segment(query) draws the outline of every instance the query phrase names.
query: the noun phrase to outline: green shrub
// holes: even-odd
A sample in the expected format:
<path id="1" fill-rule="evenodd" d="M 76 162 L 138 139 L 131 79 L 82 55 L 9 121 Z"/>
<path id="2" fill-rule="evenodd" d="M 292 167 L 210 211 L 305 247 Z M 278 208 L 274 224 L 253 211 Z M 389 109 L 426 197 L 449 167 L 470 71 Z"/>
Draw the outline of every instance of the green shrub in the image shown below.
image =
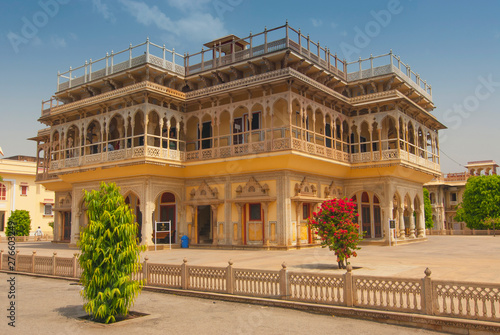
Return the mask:
<path id="1" fill-rule="evenodd" d="M 14 210 L 11 214 L 8 220 L 6 231 L 6 236 L 29 236 L 31 228 L 31 219 L 28 211 L 24 210 Z"/>
<path id="2" fill-rule="evenodd" d="M 144 248 L 139 246 L 137 237 L 138 225 L 134 222 L 134 218 L 131 210 L 119 192 L 119 188 L 113 182 L 108 185 L 101 183 L 100 190 L 91 192 L 85 191 L 84 199 L 88 209 L 89 225 L 81 232 L 79 244 L 81 251 L 79 262 L 82 269 L 81 282 L 84 287 L 81 293 L 85 301 L 84 309 L 94 320 L 106 323 L 115 322 L 117 316 L 126 316 L 134 300 L 140 292 L 143 286 L 143 281 L 135 281 L 131 279 L 132 273 L 140 271 L 141 267 L 139 254 Z"/>

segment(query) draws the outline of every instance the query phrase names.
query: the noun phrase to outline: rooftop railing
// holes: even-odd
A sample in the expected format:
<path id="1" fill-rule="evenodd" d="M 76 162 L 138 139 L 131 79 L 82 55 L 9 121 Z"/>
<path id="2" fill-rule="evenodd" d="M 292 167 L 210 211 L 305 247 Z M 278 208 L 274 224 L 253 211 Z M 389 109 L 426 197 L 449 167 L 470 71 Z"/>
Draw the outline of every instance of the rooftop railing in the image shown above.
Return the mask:
<path id="1" fill-rule="evenodd" d="M 150 42 L 148 38 L 145 42 L 117 52 L 106 53 L 106 56 L 96 60 L 91 59 L 83 65 L 58 74 L 57 90 L 60 91 L 77 86 L 144 64 L 148 63 L 183 76 L 189 76 L 247 60 L 281 50 L 290 49 L 312 62 L 321 69 L 329 72 L 346 81 L 353 81 L 393 73 L 398 75 L 424 96 L 432 101 L 432 87 L 397 56 L 393 54 L 392 50 L 387 54 L 368 58 L 349 63 L 344 60 L 340 60 L 336 54 L 331 53 L 330 49 L 322 46 L 317 42 L 312 41 L 310 37 L 302 34 L 300 29 L 296 30 L 287 24 L 255 34 L 242 38 L 234 38 L 228 42 L 231 46 L 231 50 L 244 49 L 226 54 L 222 50 L 228 46 L 220 42 L 207 49 L 202 48 L 200 52 L 183 55 L 159 45 Z"/>
<path id="2" fill-rule="evenodd" d="M 360 58 L 358 61 L 347 63 L 347 80 L 352 81 L 370 78 L 372 77 L 394 73 L 407 81 L 411 86 L 430 100 L 432 100 L 432 87 L 424 80 L 422 80 L 419 74 L 414 72 L 409 65 L 402 62 L 400 57 L 395 55 L 392 50 L 387 54 L 376 56 L 371 56 L 365 59 Z"/>

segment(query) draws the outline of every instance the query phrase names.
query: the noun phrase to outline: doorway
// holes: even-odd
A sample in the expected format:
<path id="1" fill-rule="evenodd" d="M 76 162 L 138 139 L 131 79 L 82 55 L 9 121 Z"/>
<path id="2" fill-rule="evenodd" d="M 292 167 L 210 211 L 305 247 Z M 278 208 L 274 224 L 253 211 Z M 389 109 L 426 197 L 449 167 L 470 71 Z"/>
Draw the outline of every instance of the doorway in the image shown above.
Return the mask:
<path id="1" fill-rule="evenodd" d="M 198 244 L 210 244 L 213 242 L 212 235 L 211 223 L 212 219 L 211 206 L 207 205 L 203 206 L 197 206 L 197 222 Z"/>
<path id="2" fill-rule="evenodd" d="M 0 231 L 4 231 L 5 229 L 5 211 L 0 211 Z"/>
<path id="3" fill-rule="evenodd" d="M 71 238 L 71 212 L 67 211 L 62 213 L 63 215 L 63 233 L 62 240 L 66 242 L 70 242 Z"/>

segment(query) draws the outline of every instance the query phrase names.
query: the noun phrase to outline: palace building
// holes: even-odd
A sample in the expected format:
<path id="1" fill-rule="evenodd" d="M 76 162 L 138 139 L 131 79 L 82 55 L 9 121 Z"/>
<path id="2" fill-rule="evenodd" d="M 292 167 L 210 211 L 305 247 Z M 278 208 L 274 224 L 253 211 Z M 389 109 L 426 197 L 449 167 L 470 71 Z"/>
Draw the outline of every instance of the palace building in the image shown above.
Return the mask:
<path id="1" fill-rule="evenodd" d="M 462 202 L 466 184 L 470 176 L 493 175 L 497 174 L 498 164 L 492 160 L 485 160 L 483 161 L 472 161 L 467 163 L 466 167 L 467 171 L 463 172 L 443 174 L 424 185 L 429 191 L 429 195 L 433 211 L 433 218 L 434 225 L 433 230 L 441 234 L 466 234 L 471 233 L 465 222 L 460 222 L 455 219 L 458 205 Z"/>
<path id="2" fill-rule="evenodd" d="M 293 248 L 316 244 L 315 235 L 308 227 L 307 219 L 323 200 L 338 197 L 348 197 L 357 201 L 360 227 L 367 239 L 387 244 L 389 240 L 389 219 L 396 219 L 398 239 L 425 238 L 423 184 L 440 175 L 438 131 L 445 128 L 430 111 L 434 109 L 431 86 L 392 53 L 348 63 L 288 24 L 243 38 L 231 35 L 206 43 L 199 53 L 182 55 L 149 41 L 105 56 L 58 74 L 57 91 L 51 100 L 43 102 L 40 122 L 48 126 L 34 137 L 40 169 L 36 180 L 56 193 L 54 240 L 76 244 L 81 230 L 87 223 L 82 190 L 97 189 L 101 181 L 116 182 L 135 213 L 142 243 L 151 246 L 155 221 L 172 221 L 172 242 L 180 244 L 180 237 L 187 234 L 191 244 L 232 248 Z"/>

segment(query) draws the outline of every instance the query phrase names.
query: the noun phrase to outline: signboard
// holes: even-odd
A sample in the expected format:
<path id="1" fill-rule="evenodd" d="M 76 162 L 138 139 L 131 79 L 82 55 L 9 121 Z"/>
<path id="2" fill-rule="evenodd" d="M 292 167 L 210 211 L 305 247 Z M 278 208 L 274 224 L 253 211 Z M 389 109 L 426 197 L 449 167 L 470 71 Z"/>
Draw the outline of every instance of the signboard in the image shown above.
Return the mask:
<path id="1" fill-rule="evenodd" d="M 168 233 L 169 239 L 169 247 L 171 250 L 171 221 L 159 222 L 155 221 L 155 234 L 154 232 L 155 240 L 155 250 L 156 252 L 157 238 L 158 233 Z"/>
<path id="2" fill-rule="evenodd" d="M 390 247 L 392 244 L 392 240 L 394 240 L 396 246 L 397 244 L 397 237 L 396 226 L 396 222 L 394 219 L 390 219 L 389 222 L 389 228 L 390 233 L 389 238 Z"/>
<path id="3" fill-rule="evenodd" d="M 389 220 L 390 229 L 396 229 L 396 221 L 394 220 Z"/>

